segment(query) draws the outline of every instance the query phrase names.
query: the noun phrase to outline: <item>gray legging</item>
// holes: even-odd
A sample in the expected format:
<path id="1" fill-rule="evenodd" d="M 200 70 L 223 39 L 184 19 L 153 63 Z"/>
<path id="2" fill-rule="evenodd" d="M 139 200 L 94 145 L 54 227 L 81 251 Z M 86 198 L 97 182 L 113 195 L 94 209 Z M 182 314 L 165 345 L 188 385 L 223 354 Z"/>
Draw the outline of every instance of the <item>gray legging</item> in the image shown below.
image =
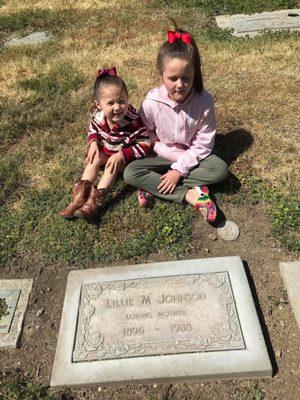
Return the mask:
<path id="1" fill-rule="evenodd" d="M 167 200 L 182 203 L 189 188 L 197 186 L 208 185 L 223 181 L 228 175 L 228 168 L 226 163 L 216 155 L 212 154 L 201 161 L 199 165 L 190 171 L 188 176 L 180 180 L 177 186 L 172 194 L 162 195 L 157 189 L 157 187 L 161 181 L 160 177 L 169 170 L 172 163 L 168 160 L 161 157 L 148 157 L 131 162 L 126 168 L 124 172 L 124 178 L 127 183 L 135 187 L 143 189 L 150 192 L 155 196 Z"/>

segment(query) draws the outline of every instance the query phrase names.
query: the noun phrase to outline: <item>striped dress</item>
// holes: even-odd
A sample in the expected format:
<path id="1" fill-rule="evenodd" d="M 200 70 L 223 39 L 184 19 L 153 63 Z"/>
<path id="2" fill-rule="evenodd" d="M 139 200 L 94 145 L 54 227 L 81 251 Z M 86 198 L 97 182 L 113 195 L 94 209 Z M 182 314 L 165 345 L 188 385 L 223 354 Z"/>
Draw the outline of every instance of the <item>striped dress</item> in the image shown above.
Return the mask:
<path id="1" fill-rule="evenodd" d="M 123 159 L 126 164 L 136 159 L 142 158 L 146 156 L 150 149 L 150 141 L 148 132 L 136 110 L 130 105 L 126 114 L 122 120 L 110 129 L 104 116 L 102 111 L 95 109 L 92 113 L 88 133 L 88 147 L 93 141 L 97 142 L 99 147 L 105 154 L 110 155 L 115 153 L 121 151 Z"/>

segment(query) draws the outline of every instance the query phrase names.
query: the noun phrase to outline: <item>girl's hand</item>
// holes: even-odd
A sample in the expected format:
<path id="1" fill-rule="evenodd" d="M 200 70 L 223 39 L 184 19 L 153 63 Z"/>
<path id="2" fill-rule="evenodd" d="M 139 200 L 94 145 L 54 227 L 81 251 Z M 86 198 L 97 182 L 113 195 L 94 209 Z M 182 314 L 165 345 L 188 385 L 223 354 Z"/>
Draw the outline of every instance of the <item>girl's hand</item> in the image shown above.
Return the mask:
<path id="1" fill-rule="evenodd" d="M 100 154 L 97 142 L 95 141 L 93 141 L 90 145 L 88 151 L 88 153 L 86 157 L 85 162 L 87 164 L 92 164 L 96 155 L 100 158 Z"/>
<path id="2" fill-rule="evenodd" d="M 124 164 L 123 158 L 121 152 L 117 152 L 111 156 L 110 157 L 107 162 L 106 165 L 105 169 L 108 170 L 111 174 L 115 174 L 119 171 L 121 170 L 121 166 L 125 165 Z"/>
<path id="3" fill-rule="evenodd" d="M 167 173 L 161 176 L 161 182 L 158 186 L 157 188 L 158 190 L 161 194 L 165 194 L 172 193 L 175 189 L 181 177 L 181 173 L 176 170 L 169 170 Z"/>
<path id="4" fill-rule="evenodd" d="M 154 149 L 155 144 L 161 141 L 158 139 L 157 139 L 151 143 L 150 148 L 151 150 Z"/>

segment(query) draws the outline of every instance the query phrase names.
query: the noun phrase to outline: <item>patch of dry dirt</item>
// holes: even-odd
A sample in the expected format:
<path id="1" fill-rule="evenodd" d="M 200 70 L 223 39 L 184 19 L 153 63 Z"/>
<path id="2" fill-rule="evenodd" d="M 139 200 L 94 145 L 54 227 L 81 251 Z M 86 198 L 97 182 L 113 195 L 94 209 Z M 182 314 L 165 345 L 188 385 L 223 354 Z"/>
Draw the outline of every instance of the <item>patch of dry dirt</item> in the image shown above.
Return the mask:
<path id="1" fill-rule="evenodd" d="M 210 234 L 215 230 L 200 220 L 195 223 L 191 240 L 193 251 L 184 258 L 195 258 L 229 256 L 238 255 L 243 259 L 257 310 L 264 333 L 274 371 L 274 378 L 265 380 L 244 380 L 223 382 L 181 383 L 170 385 L 132 385 L 85 389 L 75 389 L 57 390 L 53 392 L 59 399 L 100 399 L 175 400 L 250 399 L 259 399 L 263 397 L 254 397 L 256 392 L 264 395 L 264 399 L 273 400 L 295 400 L 300 398 L 300 335 L 290 306 L 286 298 L 279 270 L 279 262 L 296 259 L 296 255 L 280 249 L 269 234 L 269 224 L 264 210 L 258 205 L 251 208 L 233 206 L 231 203 L 221 205 L 227 219 L 232 219 L 239 225 L 241 232 L 240 237 L 235 242 L 225 242 L 220 239 L 214 240 Z M 63 265 L 48 265 L 40 267 L 31 261 L 21 260 L 11 271 L 1 270 L 1 279 L 34 277 L 33 291 L 28 306 L 21 343 L 19 349 L 1 351 L 1 362 L 2 378 L 16 371 L 27 380 L 35 383 L 49 385 L 59 327 L 67 278 L 70 268 Z M 168 257 L 162 252 L 137 260 L 138 263 L 148 261 L 165 261 Z M 130 260 L 121 262 L 122 265 L 131 264 Z M 44 310 L 41 315 L 37 317 L 37 311 Z"/>

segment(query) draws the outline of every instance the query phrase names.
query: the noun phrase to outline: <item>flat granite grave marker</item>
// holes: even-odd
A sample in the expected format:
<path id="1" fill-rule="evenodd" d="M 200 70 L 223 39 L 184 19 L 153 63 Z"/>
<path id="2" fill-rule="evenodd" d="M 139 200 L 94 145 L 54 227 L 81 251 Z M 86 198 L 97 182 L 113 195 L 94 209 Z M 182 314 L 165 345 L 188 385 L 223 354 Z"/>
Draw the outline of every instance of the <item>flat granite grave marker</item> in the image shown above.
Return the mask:
<path id="1" fill-rule="evenodd" d="M 24 317 L 29 297 L 32 287 L 32 279 L 17 279 L 13 280 L 0 280 L 0 298 L 4 298 L 7 307 L 5 315 L 0 318 L 0 348 L 8 348 L 12 347 L 14 348 L 18 346 L 19 340 L 21 335 Z"/>
<path id="2" fill-rule="evenodd" d="M 265 377 L 272 376 L 272 369 L 242 262 L 239 257 L 225 257 L 221 258 L 199 259 L 77 271 L 70 272 L 68 280 L 55 359 L 52 373 L 51 386 L 61 387 L 128 382 L 160 382 Z"/>
<path id="3" fill-rule="evenodd" d="M 285 286 L 287 290 L 289 301 L 295 316 L 299 328 L 300 330 L 300 261 L 294 261 L 292 262 L 282 262 L 279 264 L 281 273 Z"/>
<path id="4" fill-rule="evenodd" d="M 287 10 L 282 10 L 270 12 L 265 12 L 248 15 L 244 14 L 226 15 L 221 15 L 216 17 L 216 22 L 219 28 L 224 29 L 233 29 L 232 35 L 238 37 L 243 37 L 245 36 L 254 37 L 266 30 L 300 30 L 300 9 L 289 9 Z"/>
<path id="5" fill-rule="evenodd" d="M 12 37 L 3 44 L 7 47 L 26 46 L 43 44 L 52 40 L 52 35 L 49 35 L 45 32 L 42 31 L 38 32 L 34 32 L 24 37 Z"/>
<path id="6" fill-rule="evenodd" d="M 153 355 L 239 349 L 245 348 L 243 339 L 238 320 L 228 274 L 220 273 L 185 275 L 170 277 L 141 279 L 87 284 L 82 285 L 75 348 L 73 354 L 73 362 L 88 361 Z"/>

